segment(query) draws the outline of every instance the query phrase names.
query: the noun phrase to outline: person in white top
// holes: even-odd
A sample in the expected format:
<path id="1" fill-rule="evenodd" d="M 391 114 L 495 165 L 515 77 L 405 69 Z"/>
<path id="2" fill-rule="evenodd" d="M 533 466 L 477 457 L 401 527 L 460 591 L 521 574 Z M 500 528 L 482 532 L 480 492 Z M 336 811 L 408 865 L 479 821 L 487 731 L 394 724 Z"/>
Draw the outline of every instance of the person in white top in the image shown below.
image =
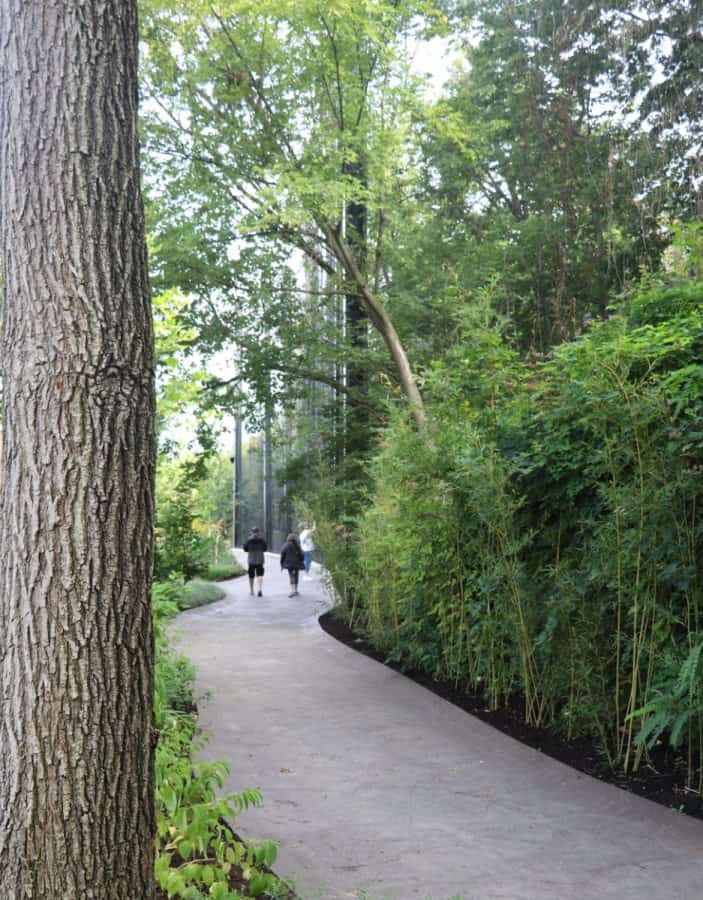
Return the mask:
<path id="1" fill-rule="evenodd" d="M 306 574 L 309 574 L 312 561 L 312 555 L 315 548 L 312 536 L 316 528 L 315 523 L 310 527 L 305 527 L 300 534 L 300 545 L 303 552 L 304 564 L 304 570 Z"/>

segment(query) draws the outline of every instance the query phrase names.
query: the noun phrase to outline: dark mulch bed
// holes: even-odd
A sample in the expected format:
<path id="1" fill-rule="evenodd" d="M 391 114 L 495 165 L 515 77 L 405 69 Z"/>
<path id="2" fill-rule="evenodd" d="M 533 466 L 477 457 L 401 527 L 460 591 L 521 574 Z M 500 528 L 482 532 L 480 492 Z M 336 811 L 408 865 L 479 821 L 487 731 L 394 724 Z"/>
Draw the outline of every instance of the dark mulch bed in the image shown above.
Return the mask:
<path id="1" fill-rule="evenodd" d="M 396 670 L 448 701 L 512 737 L 580 771 L 621 788 L 703 820 L 703 797 L 685 789 L 686 762 L 663 749 L 655 749 L 641 765 L 636 775 L 627 775 L 610 769 L 605 758 L 592 741 L 587 739 L 567 740 L 544 729 L 535 728 L 524 724 L 521 698 L 515 697 L 508 707 L 497 710 L 487 709 L 484 696 L 466 692 L 452 682 L 437 681 L 425 673 L 405 670 L 400 664 L 389 660 L 369 645 L 365 638 L 355 633 L 331 610 L 319 617 L 319 622 L 324 631 L 348 646 Z"/>

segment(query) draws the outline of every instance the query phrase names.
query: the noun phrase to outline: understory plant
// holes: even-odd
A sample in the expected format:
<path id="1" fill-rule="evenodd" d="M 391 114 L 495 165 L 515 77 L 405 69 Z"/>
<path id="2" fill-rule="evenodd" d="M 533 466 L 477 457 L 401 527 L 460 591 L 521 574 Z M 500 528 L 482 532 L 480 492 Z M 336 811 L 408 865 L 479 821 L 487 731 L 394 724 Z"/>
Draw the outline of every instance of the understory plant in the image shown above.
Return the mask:
<path id="1" fill-rule="evenodd" d="M 154 585 L 154 602 L 157 657 L 155 703 L 155 722 L 158 733 L 155 770 L 156 782 L 157 836 L 156 879 L 163 896 L 180 900 L 235 900 L 245 897 L 281 898 L 293 896 L 290 886 L 271 873 L 277 850 L 275 843 L 245 844 L 232 831 L 229 823 L 247 808 L 261 804 L 261 794 L 253 789 L 223 793 L 222 789 L 229 770 L 225 762 L 196 761 L 204 742 L 198 735 L 193 697 L 194 669 L 188 660 L 174 653 L 169 644 L 165 626 L 177 611 L 181 584 L 172 582 Z"/>

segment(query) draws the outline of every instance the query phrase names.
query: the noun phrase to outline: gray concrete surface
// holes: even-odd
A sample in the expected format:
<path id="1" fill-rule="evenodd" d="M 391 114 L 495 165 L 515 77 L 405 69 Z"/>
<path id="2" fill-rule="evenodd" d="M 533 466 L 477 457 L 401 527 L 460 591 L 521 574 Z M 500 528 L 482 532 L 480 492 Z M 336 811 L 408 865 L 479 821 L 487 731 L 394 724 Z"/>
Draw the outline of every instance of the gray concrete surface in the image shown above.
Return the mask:
<path id="1" fill-rule="evenodd" d="M 224 601 L 182 614 L 180 647 L 197 665 L 202 725 L 210 737 L 205 756 L 229 760 L 232 768 L 228 788 L 259 787 L 265 796 L 262 808 L 244 813 L 235 826 L 245 837 L 276 840 L 280 845 L 277 874 L 293 879 L 303 900 L 410 900 L 414 898 L 478 900 L 640 900 L 698 900 L 703 890 L 703 823 L 589 778 L 505 736 L 395 672 L 338 643 L 319 629 L 316 617 L 330 604 L 318 575 L 301 584 L 301 597 L 291 599 L 274 557 L 268 559 L 263 598 L 249 597 L 247 578 L 223 584 L 228 594 Z"/>

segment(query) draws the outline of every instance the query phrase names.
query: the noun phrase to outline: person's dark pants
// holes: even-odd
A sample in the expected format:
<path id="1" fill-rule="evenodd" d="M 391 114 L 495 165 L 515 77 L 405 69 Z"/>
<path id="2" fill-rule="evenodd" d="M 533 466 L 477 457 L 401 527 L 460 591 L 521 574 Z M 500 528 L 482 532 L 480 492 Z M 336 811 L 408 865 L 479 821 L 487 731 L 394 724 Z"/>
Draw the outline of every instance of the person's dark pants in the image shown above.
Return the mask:
<path id="1" fill-rule="evenodd" d="M 250 589 L 250 594 L 253 594 L 254 590 L 254 583 L 255 577 L 259 577 L 259 596 L 261 596 L 262 590 L 262 581 L 264 573 L 264 564 L 250 564 L 248 567 L 248 574 Z"/>
<path id="2" fill-rule="evenodd" d="M 299 569 L 288 569 L 288 572 L 290 585 L 293 590 L 297 590 L 299 578 Z"/>

